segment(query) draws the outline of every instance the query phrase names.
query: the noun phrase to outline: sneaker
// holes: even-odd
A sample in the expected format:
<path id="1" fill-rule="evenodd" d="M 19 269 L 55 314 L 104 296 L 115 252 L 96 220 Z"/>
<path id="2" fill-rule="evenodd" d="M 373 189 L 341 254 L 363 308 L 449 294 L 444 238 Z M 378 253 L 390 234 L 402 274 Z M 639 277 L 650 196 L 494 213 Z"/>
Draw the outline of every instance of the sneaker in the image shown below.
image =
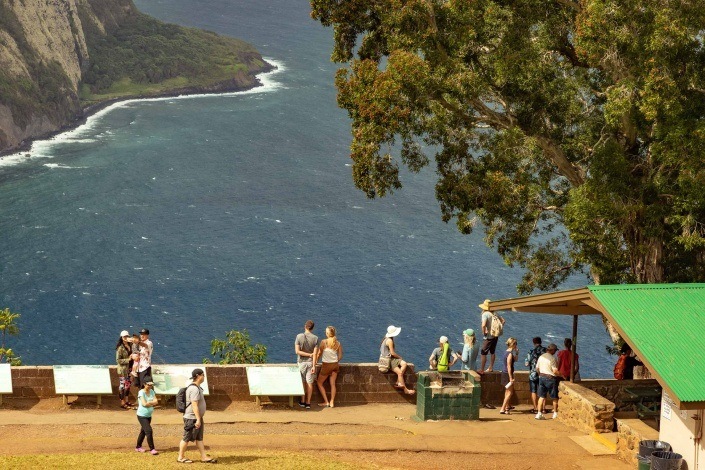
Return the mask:
<path id="1" fill-rule="evenodd" d="M 307 403 L 306 405 L 305 403 L 305 409 L 311 409 L 311 405 Z"/>
<path id="2" fill-rule="evenodd" d="M 151 455 L 157 455 L 160 453 L 155 449 L 151 449 L 150 452 Z"/>
<path id="3" fill-rule="evenodd" d="M 558 415 L 557 411 L 556 413 L 555 411 L 552 416 L 552 419 L 557 419 Z"/>
<path id="4" fill-rule="evenodd" d="M 137 452 L 143 453 L 147 450 L 141 447 L 136 447 L 135 450 Z"/>
<path id="5" fill-rule="evenodd" d="M 535 419 L 537 420 L 541 420 L 545 419 L 542 413 L 541 414 L 540 412 L 536 414 Z"/>
<path id="6" fill-rule="evenodd" d="M 301 401 L 298 402 L 298 403 L 300 407 L 304 408 L 306 406 L 305 402 Z"/>

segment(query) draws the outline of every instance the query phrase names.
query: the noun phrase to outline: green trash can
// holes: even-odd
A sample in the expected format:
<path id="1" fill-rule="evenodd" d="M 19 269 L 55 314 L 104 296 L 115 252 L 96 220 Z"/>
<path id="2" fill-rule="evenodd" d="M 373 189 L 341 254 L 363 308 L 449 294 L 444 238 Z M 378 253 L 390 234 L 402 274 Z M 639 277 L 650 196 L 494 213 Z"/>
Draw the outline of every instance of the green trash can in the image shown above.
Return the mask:
<path id="1" fill-rule="evenodd" d="M 651 464 L 650 457 L 644 457 L 640 455 L 636 456 L 638 463 L 638 470 L 650 470 L 651 468 Z"/>
<path id="2" fill-rule="evenodd" d="M 682 455 L 674 452 L 658 451 L 652 453 L 651 460 L 651 470 L 680 470 L 683 460 Z"/>

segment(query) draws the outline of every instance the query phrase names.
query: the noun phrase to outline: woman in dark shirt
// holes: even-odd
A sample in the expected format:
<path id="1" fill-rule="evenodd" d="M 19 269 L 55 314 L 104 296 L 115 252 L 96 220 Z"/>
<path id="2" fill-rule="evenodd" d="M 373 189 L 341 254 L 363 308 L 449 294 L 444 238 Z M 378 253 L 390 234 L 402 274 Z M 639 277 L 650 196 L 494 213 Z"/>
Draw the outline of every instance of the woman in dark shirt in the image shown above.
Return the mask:
<path id="1" fill-rule="evenodd" d="M 502 406 L 500 410 L 500 414 L 510 414 L 510 402 L 514 392 L 514 364 L 518 355 L 517 340 L 511 336 L 506 342 L 507 348 L 503 357 L 503 368 L 501 376 L 501 382 L 505 389 L 505 396 Z"/>

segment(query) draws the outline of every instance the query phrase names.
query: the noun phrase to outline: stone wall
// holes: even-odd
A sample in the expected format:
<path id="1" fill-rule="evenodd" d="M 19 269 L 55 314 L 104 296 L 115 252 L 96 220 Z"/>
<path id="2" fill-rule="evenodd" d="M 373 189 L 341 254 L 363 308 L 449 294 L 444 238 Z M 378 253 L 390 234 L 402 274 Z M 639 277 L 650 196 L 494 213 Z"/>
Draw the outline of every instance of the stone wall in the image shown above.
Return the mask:
<path id="1" fill-rule="evenodd" d="M 639 451 L 639 442 L 642 440 L 659 440 L 659 432 L 638 419 L 617 419 L 617 458 L 635 466 L 638 464 L 636 457 Z"/>
<path id="2" fill-rule="evenodd" d="M 636 411 L 634 400 L 623 390 L 626 388 L 656 388 L 661 389 L 661 387 L 656 379 L 617 380 L 611 379 L 586 379 L 578 383 L 584 387 L 594 391 L 614 403 L 616 411 Z"/>
<path id="3" fill-rule="evenodd" d="M 396 374 L 392 373 L 383 374 L 378 371 L 377 364 L 341 364 L 337 380 L 337 393 L 336 402 L 343 404 L 380 403 L 415 403 L 415 396 L 406 395 L 395 388 Z M 248 389 L 245 365 L 205 365 L 210 396 L 219 399 L 234 401 L 253 401 Z M 56 397 L 52 366 L 23 366 L 11 368 L 13 394 L 4 397 L 17 397 L 38 399 Z M 413 390 L 416 385 L 416 376 L 410 363 L 405 376 L 407 386 Z M 115 366 L 110 366 L 110 372 L 113 391 L 117 396 L 118 380 Z M 312 400 L 320 400 L 317 388 L 314 384 L 314 395 Z M 284 402 L 288 399 L 281 397 L 274 397 L 274 401 Z M 269 364 L 265 366 L 281 365 L 285 364 Z M 329 390 L 328 383 L 325 390 Z"/>
<path id="4" fill-rule="evenodd" d="M 613 432 L 615 404 L 606 398 L 587 388 L 580 383 L 572 383 L 563 381 L 559 386 L 559 410 L 558 419 L 566 424 L 586 433 L 604 433 Z"/>
<path id="5" fill-rule="evenodd" d="M 497 406 L 501 406 L 504 398 L 505 389 L 501 384 L 501 372 L 489 372 L 482 374 L 481 378 L 482 390 L 481 400 L 483 404 L 491 404 Z M 515 386 L 514 384 L 515 393 L 512 402 L 513 405 L 522 404 L 531 404 L 531 397 L 528 378 L 528 371 L 515 371 Z"/>

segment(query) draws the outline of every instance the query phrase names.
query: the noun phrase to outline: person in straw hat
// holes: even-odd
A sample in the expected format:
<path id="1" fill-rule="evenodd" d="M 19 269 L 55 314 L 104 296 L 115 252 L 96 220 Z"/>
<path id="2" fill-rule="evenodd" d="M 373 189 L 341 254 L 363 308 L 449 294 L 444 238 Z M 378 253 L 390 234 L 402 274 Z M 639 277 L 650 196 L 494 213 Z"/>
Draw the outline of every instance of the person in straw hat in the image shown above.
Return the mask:
<path id="1" fill-rule="evenodd" d="M 394 339 L 400 332 L 402 328 L 391 325 L 387 328 L 387 332 L 381 344 L 380 351 L 381 355 L 387 357 L 391 357 L 390 369 L 397 374 L 397 380 L 395 386 L 395 388 L 403 389 L 404 393 L 410 395 L 415 394 L 415 390 L 409 389 L 405 386 L 404 374 L 407 368 L 407 364 L 395 350 Z"/>
<path id="2" fill-rule="evenodd" d="M 503 325 L 505 321 L 504 318 L 500 317 L 489 311 L 489 299 L 485 299 L 483 303 L 477 306 L 482 309 L 481 320 L 481 328 L 484 340 L 480 351 L 481 357 L 481 366 L 479 372 L 481 373 L 493 371 L 493 367 L 496 359 L 495 353 L 498 340 L 498 337 L 491 334 L 492 319 L 496 316 Z M 489 366 L 486 370 L 485 368 L 488 352 L 490 355 L 490 361 Z"/>

